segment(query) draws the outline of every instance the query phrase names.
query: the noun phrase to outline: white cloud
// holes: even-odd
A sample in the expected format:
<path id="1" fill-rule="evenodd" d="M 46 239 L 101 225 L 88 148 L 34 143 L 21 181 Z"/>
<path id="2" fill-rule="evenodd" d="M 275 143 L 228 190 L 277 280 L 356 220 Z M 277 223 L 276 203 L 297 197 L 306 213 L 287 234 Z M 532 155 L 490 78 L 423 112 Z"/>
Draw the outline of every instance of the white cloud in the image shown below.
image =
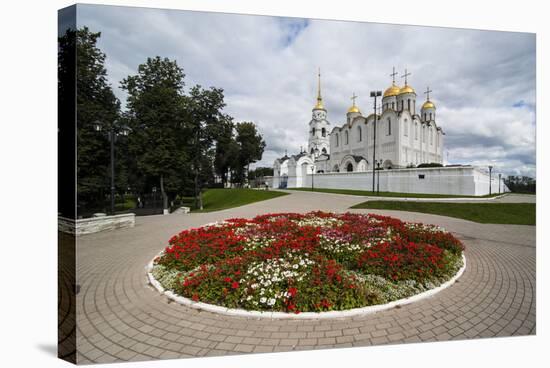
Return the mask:
<path id="1" fill-rule="evenodd" d="M 289 154 L 298 152 L 301 145 L 307 145 L 307 126 L 315 100 L 317 67 L 321 67 L 324 100 L 332 124 L 340 124 L 344 119 L 353 91 L 359 96 L 357 102 L 364 114 L 373 109 L 367 92 L 374 89 L 383 90 L 392 82 L 389 76 L 393 65 L 401 72 L 406 67 L 413 73 L 408 82 L 417 89 L 419 106 L 424 97 L 422 92 L 428 84 L 434 91 L 432 96 L 438 107 L 438 120 L 447 134 L 446 140 L 451 162 L 483 163 L 496 159 L 499 166 L 508 173 L 527 173 L 534 175 L 535 153 L 535 37 L 531 34 L 348 22 L 312 20 L 149 9 L 79 5 L 79 26 L 86 25 L 102 34 L 99 45 L 107 55 L 107 68 L 114 87 L 149 56 L 159 55 L 175 59 L 185 69 L 187 86 L 198 84 L 225 88 L 227 111 L 237 119 L 256 122 L 268 145 L 260 165 L 268 166 L 287 149 Z M 116 94 L 124 101 L 124 93 L 117 88 Z M 522 107 L 513 107 L 521 102 Z"/>

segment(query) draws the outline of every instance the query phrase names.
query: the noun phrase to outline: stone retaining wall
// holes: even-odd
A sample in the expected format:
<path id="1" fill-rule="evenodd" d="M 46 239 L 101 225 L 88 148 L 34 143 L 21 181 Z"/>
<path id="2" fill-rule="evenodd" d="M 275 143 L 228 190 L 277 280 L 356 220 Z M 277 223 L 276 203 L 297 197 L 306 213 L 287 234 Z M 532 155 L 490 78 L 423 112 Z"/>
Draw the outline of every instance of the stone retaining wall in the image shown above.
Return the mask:
<path id="1" fill-rule="evenodd" d="M 58 227 L 59 231 L 72 234 L 79 235 L 94 233 L 102 231 L 124 228 L 133 227 L 135 226 L 135 214 L 131 213 L 129 214 L 125 214 L 110 216 L 95 217 L 76 220 L 59 216 L 58 221 Z"/>

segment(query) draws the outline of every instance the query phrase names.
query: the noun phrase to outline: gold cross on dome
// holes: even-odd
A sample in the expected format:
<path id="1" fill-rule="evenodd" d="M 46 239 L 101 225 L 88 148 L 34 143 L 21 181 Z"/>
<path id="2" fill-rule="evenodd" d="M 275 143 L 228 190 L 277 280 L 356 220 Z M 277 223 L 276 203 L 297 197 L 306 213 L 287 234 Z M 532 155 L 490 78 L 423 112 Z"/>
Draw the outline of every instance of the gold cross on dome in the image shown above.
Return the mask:
<path id="1" fill-rule="evenodd" d="M 355 101 L 358 96 L 354 95 L 356 94 L 354 92 L 351 98 L 353 102 L 353 106 L 355 106 Z"/>
<path id="2" fill-rule="evenodd" d="M 392 68 L 393 72 L 389 75 L 392 77 L 392 82 L 395 83 L 395 76 L 399 74 L 395 71 L 395 67 Z"/>
<path id="3" fill-rule="evenodd" d="M 404 75 L 401 76 L 401 78 L 405 78 L 405 85 L 407 85 L 407 77 L 411 75 L 411 73 L 406 70 L 408 69 L 405 69 L 405 71 Z"/>
<path id="4" fill-rule="evenodd" d="M 430 99 L 429 94 L 434 91 L 430 90 L 430 89 L 429 85 L 424 93 L 425 94 L 427 95 L 427 100 L 429 101 Z"/>

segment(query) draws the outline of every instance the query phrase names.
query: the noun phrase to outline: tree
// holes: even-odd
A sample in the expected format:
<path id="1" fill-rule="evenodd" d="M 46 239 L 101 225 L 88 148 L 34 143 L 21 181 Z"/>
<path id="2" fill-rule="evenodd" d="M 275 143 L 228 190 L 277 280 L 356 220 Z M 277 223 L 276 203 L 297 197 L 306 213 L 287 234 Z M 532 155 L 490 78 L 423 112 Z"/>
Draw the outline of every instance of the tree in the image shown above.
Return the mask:
<path id="1" fill-rule="evenodd" d="M 506 185 L 512 192 L 521 193 L 536 193 L 536 179 L 526 176 L 509 176 L 503 181 Z"/>
<path id="2" fill-rule="evenodd" d="M 129 137 L 129 153 L 135 157 L 135 166 L 143 175 L 154 178 L 160 187 L 164 208 L 168 209 L 168 198 L 175 195 L 185 182 L 185 174 L 189 172 L 188 155 L 186 149 L 189 133 L 184 121 L 185 111 L 185 100 L 183 92 L 185 74 L 175 61 L 158 57 L 148 59 L 144 64 L 139 65 L 137 74 L 125 78 L 121 83 L 121 87 L 128 92 L 127 106 L 128 110 L 125 117 L 131 129 Z"/>
<path id="3" fill-rule="evenodd" d="M 222 184 L 224 187 L 227 182 L 227 175 L 230 170 L 236 166 L 236 164 L 239 152 L 239 147 L 234 136 L 234 125 L 232 121 L 226 121 L 220 128 L 217 138 L 214 163 L 215 173 L 221 178 Z"/>
<path id="4" fill-rule="evenodd" d="M 274 172 L 274 171 L 272 167 L 258 167 L 253 170 L 249 171 L 249 178 L 250 180 L 267 176 L 273 176 Z"/>
<path id="5" fill-rule="evenodd" d="M 200 85 L 196 85 L 190 91 L 189 95 L 185 97 L 185 124 L 189 128 L 190 138 L 188 147 L 190 151 L 192 168 L 194 176 L 193 180 L 194 184 L 195 207 L 203 209 L 202 198 L 202 189 L 208 178 L 212 175 L 213 163 L 215 159 L 215 142 L 218 137 L 223 137 L 227 138 L 227 124 L 231 123 L 231 118 L 222 112 L 225 105 L 223 91 L 222 89 L 212 87 L 208 89 L 203 89 Z"/>
<path id="6" fill-rule="evenodd" d="M 257 131 L 255 124 L 251 122 L 241 122 L 236 125 L 236 141 L 239 147 L 239 152 L 237 158 L 237 165 L 234 169 L 235 173 L 235 179 L 237 183 L 243 184 L 247 176 L 249 165 L 261 159 L 265 148 L 265 143 L 261 135 Z"/>
<path id="7" fill-rule="evenodd" d="M 68 69 L 67 61 L 70 57 L 69 53 L 75 52 L 74 46 L 71 47 L 70 38 L 76 39 L 76 76 L 77 130 L 77 195 L 79 212 L 92 210 L 102 206 L 109 187 L 109 173 L 108 168 L 110 164 L 109 143 L 106 135 L 94 129 L 99 123 L 106 128 L 116 127 L 119 114 L 120 104 L 107 81 L 107 72 L 104 65 L 106 56 L 97 46 L 97 42 L 102 33 L 92 33 L 86 26 L 76 31 L 76 38 L 74 34 L 67 33 L 60 38 L 58 55 L 59 65 L 60 81 L 66 80 L 64 74 Z M 65 95 L 66 86 L 60 85 L 60 99 L 67 99 L 72 97 Z"/>

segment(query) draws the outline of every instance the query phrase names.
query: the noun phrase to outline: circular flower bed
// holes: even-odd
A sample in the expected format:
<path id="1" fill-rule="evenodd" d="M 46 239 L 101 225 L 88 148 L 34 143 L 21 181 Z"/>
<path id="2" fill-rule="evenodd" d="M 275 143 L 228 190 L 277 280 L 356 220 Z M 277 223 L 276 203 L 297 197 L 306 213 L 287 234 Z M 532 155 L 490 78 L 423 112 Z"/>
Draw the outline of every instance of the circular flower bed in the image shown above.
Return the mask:
<path id="1" fill-rule="evenodd" d="M 162 286 L 176 294 L 193 300 L 225 307 L 259 311 L 273 311 L 293 313 L 351 309 L 386 303 L 415 295 L 436 287 L 452 278 L 463 265 L 462 253 L 464 248 L 460 241 L 440 227 L 415 223 L 408 223 L 389 217 L 348 213 L 342 214 L 312 212 L 307 214 L 285 213 L 263 215 L 250 219 L 231 219 L 223 222 L 183 231 L 169 240 L 169 245 L 153 262 L 151 273 Z"/>

